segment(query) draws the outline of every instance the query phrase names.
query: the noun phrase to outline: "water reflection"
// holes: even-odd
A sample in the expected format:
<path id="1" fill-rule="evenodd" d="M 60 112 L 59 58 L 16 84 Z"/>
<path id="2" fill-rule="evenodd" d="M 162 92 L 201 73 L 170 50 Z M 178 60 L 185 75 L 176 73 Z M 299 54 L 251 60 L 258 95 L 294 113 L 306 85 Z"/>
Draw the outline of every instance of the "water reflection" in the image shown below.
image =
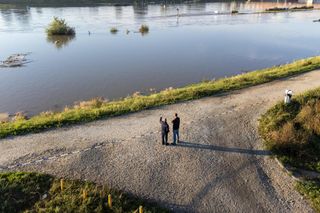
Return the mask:
<path id="1" fill-rule="evenodd" d="M 30 22 L 31 17 L 31 13 L 29 8 L 24 8 L 26 9 L 13 10 L 13 12 L 15 15 L 16 19 L 20 22 L 21 26 L 28 26 Z"/>
<path id="2" fill-rule="evenodd" d="M 1 9 L 0 10 L 1 16 L 3 20 L 4 24 L 9 25 L 12 23 L 13 17 L 11 10 Z"/>
<path id="3" fill-rule="evenodd" d="M 47 42 L 54 44 L 54 46 L 58 49 L 60 49 L 64 47 L 68 46 L 68 45 L 71 41 L 75 39 L 75 35 L 67 35 L 69 36 L 61 35 L 50 35 L 52 36 L 47 36 Z"/>
<path id="4" fill-rule="evenodd" d="M 143 2 L 135 2 L 132 7 L 133 7 L 134 15 L 134 17 L 140 19 L 138 18 L 142 18 L 145 17 L 148 13 L 148 4 L 146 4 L 146 3 L 142 1 Z"/>
<path id="5" fill-rule="evenodd" d="M 124 7 L 115 7 L 115 15 L 116 19 L 121 19 L 122 18 L 123 8 Z"/>
<path id="6" fill-rule="evenodd" d="M 30 25 L 30 21 L 32 17 L 32 14 L 29 8 L 25 7 L 19 8 L 21 7 L 18 8 L 0 9 L 1 16 L 0 19 L 0 26 L 2 23 L 7 26 L 11 26 L 18 27 L 15 25 L 19 25 L 20 28 L 25 29 L 29 27 Z"/>

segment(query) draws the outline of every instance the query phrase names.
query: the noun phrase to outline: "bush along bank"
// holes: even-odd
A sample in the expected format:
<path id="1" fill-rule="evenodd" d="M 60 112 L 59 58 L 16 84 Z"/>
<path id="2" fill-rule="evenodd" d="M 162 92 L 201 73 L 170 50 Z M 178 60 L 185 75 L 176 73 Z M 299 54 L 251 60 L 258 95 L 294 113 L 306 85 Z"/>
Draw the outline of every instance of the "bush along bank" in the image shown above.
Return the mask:
<path id="1" fill-rule="evenodd" d="M 295 171 L 299 171 L 301 178 L 296 184 L 296 188 L 299 192 L 310 200 L 316 211 L 320 212 L 320 127 L 320 87 L 300 95 L 294 99 L 290 104 L 279 103 L 267 111 L 260 119 L 259 131 L 264 140 L 266 148 L 272 151 L 283 164 L 293 167 L 289 170 Z M 311 170 L 312 176 L 309 175 Z"/>

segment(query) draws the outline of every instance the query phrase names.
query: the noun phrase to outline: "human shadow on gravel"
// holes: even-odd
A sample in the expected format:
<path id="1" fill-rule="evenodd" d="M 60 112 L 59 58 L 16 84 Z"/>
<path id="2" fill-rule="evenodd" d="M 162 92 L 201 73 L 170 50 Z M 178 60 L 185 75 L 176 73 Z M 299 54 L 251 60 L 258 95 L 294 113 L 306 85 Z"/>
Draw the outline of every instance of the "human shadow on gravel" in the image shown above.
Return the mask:
<path id="1" fill-rule="evenodd" d="M 271 152 L 266 150 L 255 150 L 238 148 L 222 147 L 221 146 L 209 145 L 193 143 L 188 142 L 180 141 L 176 146 L 188 148 L 199 149 L 209 150 L 216 151 L 225 152 L 236 153 L 253 155 L 266 156 L 272 155 L 271 154 Z"/>

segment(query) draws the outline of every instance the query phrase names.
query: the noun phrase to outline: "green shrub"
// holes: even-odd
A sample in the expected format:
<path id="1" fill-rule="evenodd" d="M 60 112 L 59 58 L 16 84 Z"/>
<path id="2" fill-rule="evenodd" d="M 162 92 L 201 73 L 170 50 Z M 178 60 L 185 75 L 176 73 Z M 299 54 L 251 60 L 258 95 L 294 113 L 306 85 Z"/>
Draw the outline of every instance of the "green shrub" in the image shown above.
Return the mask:
<path id="1" fill-rule="evenodd" d="M 114 34 L 118 32 L 118 29 L 114 27 L 113 26 L 110 30 L 111 33 Z"/>
<path id="2" fill-rule="evenodd" d="M 299 182 L 296 184 L 296 188 L 302 195 L 306 197 L 311 201 L 312 205 L 316 210 L 318 212 L 320 212 L 320 181 L 318 179 L 311 181 Z"/>
<path id="3" fill-rule="evenodd" d="M 64 19 L 60 19 L 56 17 L 55 16 L 53 20 L 50 24 L 46 30 L 48 36 L 57 35 L 75 35 L 75 32 L 74 28 L 69 27 L 65 21 Z"/>
<path id="4" fill-rule="evenodd" d="M 139 30 L 140 33 L 144 34 L 149 32 L 149 28 L 148 25 L 143 24 L 143 26 L 142 24 Z"/>

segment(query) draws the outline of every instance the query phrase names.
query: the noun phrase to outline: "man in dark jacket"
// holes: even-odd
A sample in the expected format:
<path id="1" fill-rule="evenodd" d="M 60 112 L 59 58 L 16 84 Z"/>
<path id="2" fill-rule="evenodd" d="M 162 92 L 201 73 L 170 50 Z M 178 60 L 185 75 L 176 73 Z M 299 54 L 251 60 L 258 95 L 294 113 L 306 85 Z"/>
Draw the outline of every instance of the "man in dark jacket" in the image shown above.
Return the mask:
<path id="1" fill-rule="evenodd" d="M 175 118 L 176 119 L 172 120 L 173 126 L 173 145 L 176 145 L 177 142 L 179 142 L 179 132 L 180 122 L 180 118 L 179 118 L 177 113 L 175 113 Z"/>
<path id="2" fill-rule="evenodd" d="M 162 144 L 163 145 L 168 145 L 168 140 L 169 126 L 166 119 L 163 122 L 162 117 L 160 117 L 161 130 Z"/>

